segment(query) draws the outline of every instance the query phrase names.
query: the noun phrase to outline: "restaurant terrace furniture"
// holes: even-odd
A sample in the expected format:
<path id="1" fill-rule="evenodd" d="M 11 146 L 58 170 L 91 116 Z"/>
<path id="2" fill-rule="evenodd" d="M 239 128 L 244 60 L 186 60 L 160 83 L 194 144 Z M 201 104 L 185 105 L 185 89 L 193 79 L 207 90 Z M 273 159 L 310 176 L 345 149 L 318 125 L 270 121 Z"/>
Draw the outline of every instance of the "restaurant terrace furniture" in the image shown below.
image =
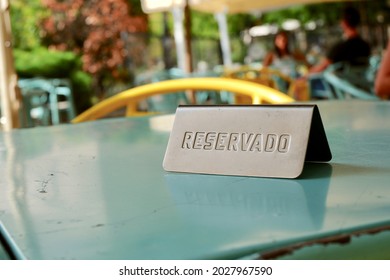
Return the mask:
<path id="1" fill-rule="evenodd" d="M 373 81 L 369 82 L 366 76 L 367 67 L 354 67 L 339 63 L 330 66 L 324 71 L 323 76 L 324 81 L 330 85 L 335 93 L 335 97 L 338 99 L 355 98 L 365 100 L 380 100 L 373 91 Z"/>
<path id="2" fill-rule="evenodd" d="M 57 125 L 64 121 L 68 122 L 76 116 L 72 89 L 70 81 L 67 79 L 49 79 L 37 77 L 39 78 L 21 79 L 18 82 L 22 94 L 23 106 L 22 127 L 32 127 L 38 125 L 51 125 L 49 124 Z M 39 103 L 36 97 L 39 93 L 41 97 Z M 61 117 L 63 111 L 65 116 L 66 117 Z"/>
<path id="3" fill-rule="evenodd" d="M 206 259 L 297 258 L 300 250 L 317 249 L 317 254 L 305 254 L 306 258 L 365 259 L 390 259 L 390 147 L 390 103 L 381 101 L 339 100 L 317 102 L 333 157 L 329 163 L 311 163 L 305 165 L 302 175 L 296 179 L 280 179 L 253 177 L 223 176 L 167 172 L 161 167 L 175 115 L 166 115 L 98 120 L 84 123 L 16 130 L 0 134 L 0 248 L 0 258 L 53 259 Z M 320 253 L 327 251 L 326 256 Z"/>
<path id="4" fill-rule="evenodd" d="M 75 123 L 97 119 L 124 107 L 126 108 L 126 116 L 139 115 L 138 106 L 138 102 L 152 96 L 160 94 L 166 94 L 188 90 L 211 90 L 228 91 L 234 93 L 239 97 L 244 96 L 246 99 L 239 104 L 283 103 L 287 103 L 295 101 L 292 98 L 276 90 L 256 83 L 226 78 L 184 78 L 182 79 L 168 80 L 136 87 L 125 91 L 107 99 L 97 104 L 76 117 L 72 122 Z"/>

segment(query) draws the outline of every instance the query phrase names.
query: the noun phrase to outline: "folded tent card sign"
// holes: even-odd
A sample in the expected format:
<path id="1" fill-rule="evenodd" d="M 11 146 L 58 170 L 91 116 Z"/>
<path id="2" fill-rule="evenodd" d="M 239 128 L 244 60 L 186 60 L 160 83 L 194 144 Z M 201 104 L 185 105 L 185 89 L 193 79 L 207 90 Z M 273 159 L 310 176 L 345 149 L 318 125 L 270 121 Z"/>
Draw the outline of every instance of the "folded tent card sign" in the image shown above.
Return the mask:
<path id="1" fill-rule="evenodd" d="M 332 156 L 317 105 L 233 105 L 229 106 L 178 106 L 173 127 L 169 140 L 163 164 L 166 171 L 225 175 L 286 178 L 296 178 L 302 173 L 305 161 L 312 161 L 323 162 L 330 161 Z"/>

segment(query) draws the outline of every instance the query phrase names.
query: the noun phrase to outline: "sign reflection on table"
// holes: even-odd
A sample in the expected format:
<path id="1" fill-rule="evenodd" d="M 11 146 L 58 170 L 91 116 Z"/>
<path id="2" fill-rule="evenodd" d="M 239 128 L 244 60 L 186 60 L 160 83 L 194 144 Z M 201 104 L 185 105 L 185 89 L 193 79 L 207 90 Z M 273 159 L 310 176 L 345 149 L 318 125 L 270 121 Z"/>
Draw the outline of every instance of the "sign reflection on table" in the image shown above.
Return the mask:
<path id="1" fill-rule="evenodd" d="M 221 226 L 227 228 L 241 226 L 259 227 L 270 232 L 284 231 L 288 232 L 317 230 L 321 228 L 323 223 L 330 176 L 332 171 L 331 165 L 309 163 L 304 167 L 304 172 L 298 180 L 275 179 L 266 179 L 209 175 L 170 173 L 165 176 L 178 212 L 185 219 L 191 219 L 191 223 L 197 223 L 205 225 Z"/>

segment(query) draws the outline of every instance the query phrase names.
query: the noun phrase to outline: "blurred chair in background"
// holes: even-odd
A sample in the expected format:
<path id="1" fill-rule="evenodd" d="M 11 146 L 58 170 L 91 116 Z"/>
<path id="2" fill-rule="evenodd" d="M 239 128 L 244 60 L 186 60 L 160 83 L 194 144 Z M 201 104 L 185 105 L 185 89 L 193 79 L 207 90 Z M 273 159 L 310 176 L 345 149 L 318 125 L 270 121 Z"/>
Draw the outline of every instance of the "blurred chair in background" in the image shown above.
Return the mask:
<path id="1" fill-rule="evenodd" d="M 75 116 L 75 107 L 73 99 L 73 95 L 70 81 L 66 79 L 55 79 L 34 78 L 30 79 L 20 79 L 18 83 L 21 90 L 23 102 L 22 118 L 21 127 L 45 126 L 50 124 L 55 125 L 72 120 Z M 61 116 L 63 111 L 66 116 Z"/>
<path id="2" fill-rule="evenodd" d="M 103 101 L 90 108 L 75 118 L 71 123 L 76 123 L 94 120 L 104 117 L 122 108 L 126 109 L 125 116 L 135 116 L 145 114 L 145 112 L 139 112 L 139 102 L 154 95 L 163 94 L 170 94 L 187 90 L 204 91 L 208 90 L 215 91 L 226 91 L 234 93 L 238 96 L 244 96 L 248 98 L 239 100 L 236 104 L 289 103 L 295 100 L 283 93 L 271 88 L 258 84 L 252 82 L 235 79 L 223 78 L 181 78 L 183 79 L 170 80 L 144 85 L 127 90 Z"/>

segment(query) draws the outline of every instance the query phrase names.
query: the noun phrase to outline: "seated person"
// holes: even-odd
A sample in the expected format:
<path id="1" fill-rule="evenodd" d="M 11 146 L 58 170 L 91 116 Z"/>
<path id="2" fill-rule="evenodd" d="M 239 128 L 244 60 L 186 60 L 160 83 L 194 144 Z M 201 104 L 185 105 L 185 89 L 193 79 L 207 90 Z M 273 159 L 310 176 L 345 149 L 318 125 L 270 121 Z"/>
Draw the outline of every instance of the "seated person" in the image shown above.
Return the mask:
<path id="1" fill-rule="evenodd" d="M 291 52 L 289 48 L 288 34 L 284 30 L 275 35 L 274 42 L 274 51 L 268 53 L 264 59 L 263 64 L 264 67 L 271 67 L 277 70 L 282 74 L 290 78 L 295 79 L 299 77 L 301 73 L 299 73 L 298 67 L 301 65 L 308 67 L 308 64 L 304 55 L 297 52 Z M 277 89 L 283 92 L 288 93 L 290 92 L 291 88 L 290 80 L 277 76 L 273 78 L 275 79 L 278 86 Z M 296 98 L 295 94 L 291 95 Z"/>
<path id="2" fill-rule="evenodd" d="M 278 70 L 285 75 L 295 79 L 298 76 L 297 67 L 299 63 L 296 62 L 300 62 L 302 64 L 307 65 L 304 55 L 300 54 L 296 52 L 292 53 L 289 48 L 288 35 L 284 30 L 275 35 L 274 42 L 274 51 L 268 53 L 264 59 L 263 64 L 264 67 L 272 66 Z"/>
<path id="3" fill-rule="evenodd" d="M 318 73 L 323 71 L 331 64 L 339 62 L 346 62 L 353 66 L 367 66 L 369 58 L 371 52 L 369 44 L 361 38 L 359 34 L 357 29 L 360 23 L 360 16 L 358 11 L 352 7 L 347 7 L 343 12 L 341 22 L 341 26 L 343 33 L 344 40 L 343 40 L 332 47 L 323 60 L 318 64 L 312 67 L 309 71 L 311 73 Z"/>

